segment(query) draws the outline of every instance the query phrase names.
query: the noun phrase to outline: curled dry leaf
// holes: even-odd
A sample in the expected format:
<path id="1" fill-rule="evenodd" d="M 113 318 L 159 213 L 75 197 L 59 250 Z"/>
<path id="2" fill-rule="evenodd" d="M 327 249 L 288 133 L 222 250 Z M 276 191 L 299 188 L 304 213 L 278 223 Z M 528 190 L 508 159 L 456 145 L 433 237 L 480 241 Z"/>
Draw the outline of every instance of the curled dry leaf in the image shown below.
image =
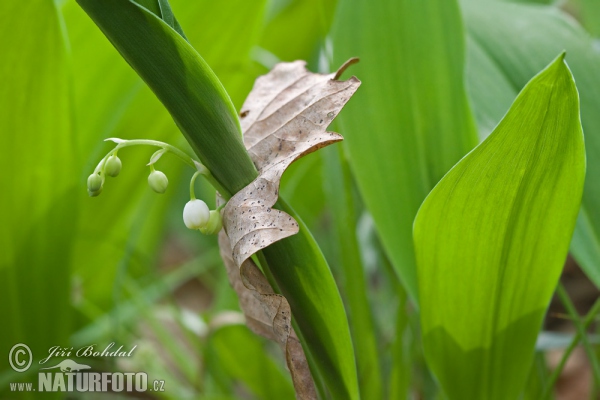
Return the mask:
<path id="1" fill-rule="evenodd" d="M 299 399 L 317 399 L 316 392 L 306 358 L 301 345 L 291 325 L 291 312 L 289 304 L 283 296 L 275 293 L 260 270 L 251 259 L 245 260 L 240 268 L 234 263 L 229 239 L 223 230 L 219 233 L 219 247 L 227 272 L 230 283 L 238 295 L 240 306 L 246 318 L 246 324 L 253 332 L 279 344 L 285 355 L 287 365 L 291 373 L 296 394 Z"/>
<path id="2" fill-rule="evenodd" d="M 275 242 L 298 232 L 298 225 L 294 219 L 284 212 L 271 208 L 278 199 L 279 185 L 282 174 L 293 161 L 320 148 L 343 139 L 340 134 L 325 131 L 327 127 L 358 88 L 361 82 L 354 77 L 344 81 L 336 80 L 346 67 L 357 60 L 353 58 L 333 74 L 317 74 L 308 72 L 303 61 L 277 64 L 268 74 L 258 78 L 242 109 L 241 125 L 244 133 L 244 143 L 260 175 L 255 180 L 231 198 L 224 210 L 224 225 L 233 247 L 233 257 L 238 266 L 251 255 Z"/>
<path id="3" fill-rule="evenodd" d="M 358 60 L 352 58 L 334 74 L 317 74 L 307 71 L 303 61 L 277 64 L 268 74 L 258 78 L 243 106 L 240 114 L 245 146 L 260 174 L 255 180 L 232 197 L 223 210 L 223 224 L 226 237 L 222 232 L 220 236 L 221 252 L 229 271 L 233 266 L 239 269 L 230 274 L 230 280 L 238 295 L 249 326 L 257 333 L 280 343 L 284 348 L 298 397 L 302 399 L 317 398 L 302 348 L 291 326 L 290 306 L 284 297 L 275 293 L 256 265 L 249 259 L 253 254 L 275 242 L 298 233 L 298 223 L 288 214 L 272 208 L 277 201 L 281 176 L 290 164 L 303 156 L 342 139 L 340 134 L 325 131 L 327 127 L 359 87 L 360 81 L 354 77 L 344 81 L 337 80 L 346 67 Z"/>

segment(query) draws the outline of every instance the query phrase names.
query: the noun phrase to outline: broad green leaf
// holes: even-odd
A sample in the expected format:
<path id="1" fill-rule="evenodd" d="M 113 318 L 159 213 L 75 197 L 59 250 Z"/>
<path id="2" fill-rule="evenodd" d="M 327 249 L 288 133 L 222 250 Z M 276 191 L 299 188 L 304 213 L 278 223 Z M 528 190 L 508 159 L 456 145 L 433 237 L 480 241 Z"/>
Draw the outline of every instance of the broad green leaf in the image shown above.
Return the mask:
<path id="1" fill-rule="evenodd" d="M 326 37 L 331 25 L 336 6 L 337 0 L 276 0 L 271 2 L 260 43 L 262 47 L 272 53 L 281 61 L 293 61 L 299 59 L 312 61 L 318 53 L 318 47 Z"/>
<path id="2" fill-rule="evenodd" d="M 265 72 L 258 64 L 251 60 L 253 49 L 260 40 L 267 0 L 245 1 L 241 0 L 222 2 L 206 0 L 190 2 L 185 0 L 172 1 L 174 11 L 179 14 L 179 19 L 185 28 L 188 39 L 215 72 L 227 91 L 235 106 L 239 108 L 250 91 L 256 77 Z"/>
<path id="3" fill-rule="evenodd" d="M 600 3 L 596 0 L 580 0 L 581 4 L 581 19 L 584 26 L 588 31 L 591 34 L 595 37 L 600 37 Z"/>
<path id="4" fill-rule="evenodd" d="M 324 163 L 323 173 L 325 177 L 324 183 L 328 204 L 332 205 L 331 214 L 335 239 L 335 257 L 331 263 L 336 265 L 342 273 L 341 281 L 342 291 L 346 300 L 348 315 L 355 351 L 361 397 L 365 399 L 376 399 L 383 398 L 383 391 L 382 378 L 377 348 L 377 341 L 373 318 L 368 297 L 368 286 L 356 235 L 356 217 L 355 202 L 352 191 L 352 178 L 348 162 L 345 158 L 342 147 L 332 147 L 322 150 Z"/>
<path id="5" fill-rule="evenodd" d="M 0 199 L 0 317 L 3 322 L 3 328 L 0 334 L 0 350 L 8 359 L 10 349 L 17 343 L 27 344 L 36 360 L 46 355 L 50 347 L 59 344 L 67 345 L 71 324 L 70 250 L 78 215 L 75 198 L 78 175 L 69 173 L 77 169 L 78 159 L 75 144 L 76 136 L 72 125 L 67 54 L 59 16 L 52 1 L 37 0 L 25 3 L 10 1 L 0 3 L 0 47 L 2 54 L 0 65 L 0 106 L 1 110 L 0 125 L 3 141 L 3 150 L 0 159 L 0 185 L 2 192 Z M 0 372 L 12 371 L 6 358 Z M 39 367 L 34 359 L 29 371 L 36 372 Z M 8 391 L 8 384 L 3 381 L 0 392 Z M 24 373 L 18 375 L 13 382 L 23 381 Z"/>
<path id="6" fill-rule="evenodd" d="M 385 249 L 413 300 L 417 301 L 417 286 L 412 235 L 412 224 L 418 208 L 427 194 L 444 174 L 477 143 L 475 130 L 464 87 L 463 74 L 464 43 L 462 23 L 456 0 L 437 0 L 423 3 L 411 0 L 369 2 L 362 0 L 341 0 L 334 24 L 334 60 L 336 65 L 352 56 L 360 57 L 361 62 L 352 68 L 352 72 L 365 83 L 339 119 L 360 191 L 375 222 Z"/>
<path id="7" fill-rule="evenodd" d="M 473 107 L 473 112 L 477 121 L 480 139 L 483 140 L 490 134 L 504 115 L 518 94 L 518 90 L 513 87 L 509 79 L 495 61 L 482 47 L 476 40 L 469 36 L 467 42 L 467 62 L 466 71 L 468 92 L 470 96 Z"/>
<path id="8" fill-rule="evenodd" d="M 516 399 L 522 390 L 532 362 L 537 334 L 562 269 L 580 205 L 585 172 L 585 157 L 577 91 L 563 54 L 527 84 L 499 125 L 487 139 L 458 163 L 440 182 L 425 200 L 415 220 L 414 239 L 418 266 L 422 329 L 425 354 L 431 368 L 450 399 Z"/>
<path id="9" fill-rule="evenodd" d="M 578 86 L 581 99 L 581 119 L 586 138 L 587 170 L 583 202 L 571 247 L 573 255 L 591 280 L 600 288 L 600 208 L 596 205 L 600 204 L 600 112 L 600 55 L 589 35 L 570 18 L 555 7 L 550 7 L 488 2 L 463 2 L 463 10 L 470 38 L 469 44 L 475 43 L 479 50 L 469 47 L 468 81 L 474 108 L 479 121 L 487 120 L 490 127 L 494 120 L 498 122 L 508 106 L 511 91 L 517 93 L 535 73 L 544 67 L 545 63 L 559 52 L 567 50 L 569 63 Z M 476 60 L 476 51 L 488 55 L 490 62 L 487 66 Z M 508 83 L 499 83 L 497 71 L 501 71 Z M 491 91 L 502 94 L 494 98 L 483 93 Z M 489 83 L 495 78 L 495 83 Z"/>

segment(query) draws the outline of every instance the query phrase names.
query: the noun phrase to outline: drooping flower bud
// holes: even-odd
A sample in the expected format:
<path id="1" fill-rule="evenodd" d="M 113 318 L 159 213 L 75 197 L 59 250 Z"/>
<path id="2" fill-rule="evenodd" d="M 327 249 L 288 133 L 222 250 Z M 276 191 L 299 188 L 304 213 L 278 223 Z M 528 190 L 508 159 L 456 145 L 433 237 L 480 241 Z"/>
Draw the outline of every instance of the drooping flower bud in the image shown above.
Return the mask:
<path id="1" fill-rule="evenodd" d="M 122 165 L 121 160 L 116 155 L 112 155 L 114 156 L 109 157 L 105 165 L 104 170 L 107 176 L 115 177 L 119 175 Z"/>
<path id="2" fill-rule="evenodd" d="M 208 222 L 205 227 L 199 229 L 204 234 L 210 235 L 219 233 L 222 227 L 222 219 L 220 211 L 214 210 L 210 210 L 210 217 Z"/>
<path id="3" fill-rule="evenodd" d="M 149 186 L 156 192 L 160 194 L 164 193 L 166 191 L 168 184 L 168 178 L 163 172 L 159 171 L 152 171 L 149 176 L 148 179 Z"/>
<path id="4" fill-rule="evenodd" d="M 103 184 L 103 180 L 101 176 L 96 173 L 92 173 L 88 178 L 87 183 L 88 191 L 91 192 L 96 192 L 100 190 L 101 190 Z"/>
<path id="5" fill-rule="evenodd" d="M 198 199 L 194 199 L 189 201 L 185 206 L 183 212 L 183 219 L 186 226 L 190 229 L 200 229 L 206 226 L 209 221 L 211 216 L 210 211 L 208 207 L 204 201 Z"/>

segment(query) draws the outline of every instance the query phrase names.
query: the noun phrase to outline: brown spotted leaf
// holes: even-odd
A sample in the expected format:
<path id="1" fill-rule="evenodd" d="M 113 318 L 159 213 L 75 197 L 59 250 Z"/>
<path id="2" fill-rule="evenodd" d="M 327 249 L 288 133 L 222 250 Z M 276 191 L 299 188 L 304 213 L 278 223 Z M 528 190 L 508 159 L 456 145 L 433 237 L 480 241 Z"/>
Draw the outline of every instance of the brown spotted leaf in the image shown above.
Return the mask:
<path id="1" fill-rule="evenodd" d="M 316 393 L 303 349 L 291 325 L 291 310 L 288 302 L 283 296 L 276 294 L 260 270 L 250 258 L 253 254 L 275 242 L 297 233 L 299 228 L 297 222 L 288 214 L 272 208 L 278 199 L 280 180 L 283 173 L 292 162 L 303 156 L 329 144 L 342 140 L 339 134 L 325 131 L 327 127 L 358 88 L 361 82 L 353 77 L 346 81 L 337 80 L 345 68 L 357 60 L 350 60 L 334 74 L 314 74 L 306 70 L 305 63 L 300 61 L 278 64 L 268 74 L 257 79 L 253 89 L 246 100 L 240 113 L 245 145 L 260 175 L 251 183 L 232 197 L 223 210 L 223 230 L 219 236 L 219 243 L 223 259 L 227 267 L 230 282 L 236 291 L 248 325 L 254 332 L 279 343 L 285 353 L 298 398 L 303 399 L 316 399 Z"/>
<path id="2" fill-rule="evenodd" d="M 351 60 L 333 74 L 317 74 L 307 71 L 303 61 L 277 64 L 268 74 L 258 78 L 240 113 L 245 145 L 260 174 L 254 181 L 231 198 L 224 210 L 224 226 L 233 247 L 233 258 L 238 267 L 253 254 L 275 242 L 298 232 L 298 223 L 286 213 L 271 208 L 277 201 L 281 176 L 287 167 L 295 160 L 324 146 L 342 140 L 341 134 L 326 131 L 327 127 L 358 88 L 361 82 L 354 77 L 344 81 L 337 80 L 342 71 L 355 60 Z"/>

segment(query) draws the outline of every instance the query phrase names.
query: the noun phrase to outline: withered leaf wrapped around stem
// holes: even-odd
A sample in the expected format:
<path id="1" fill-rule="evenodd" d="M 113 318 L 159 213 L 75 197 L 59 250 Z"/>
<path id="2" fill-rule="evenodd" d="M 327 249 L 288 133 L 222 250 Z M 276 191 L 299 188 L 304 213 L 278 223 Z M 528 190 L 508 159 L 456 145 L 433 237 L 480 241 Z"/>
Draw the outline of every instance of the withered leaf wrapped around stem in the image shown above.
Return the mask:
<path id="1" fill-rule="evenodd" d="M 352 58 L 333 74 L 317 74 L 307 71 L 303 61 L 277 64 L 267 75 L 258 78 L 240 113 L 245 145 L 259 173 L 258 177 L 229 200 L 223 211 L 223 227 L 219 240 L 222 255 L 228 270 L 230 281 L 237 293 L 249 327 L 255 332 L 278 342 L 284 349 L 298 398 L 313 399 L 316 395 L 304 353 L 291 324 L 291 313 L 289 303 L 283 296 L 276 294 L 260 270 L 250 258 L 253 254 L 275 242 L 297 233 L 299 228 L 297 222 L 287 213 L 272 208 L 278 200 L 280 180 L 283 173 L 291 163 L 307 154 L 343 139 L 340 134 L 325 131 L 327 127 L 359 87 L 360 81 L 354 77 L 344 81 L 337 80 L 345 68 L 358 60 Z"/>

